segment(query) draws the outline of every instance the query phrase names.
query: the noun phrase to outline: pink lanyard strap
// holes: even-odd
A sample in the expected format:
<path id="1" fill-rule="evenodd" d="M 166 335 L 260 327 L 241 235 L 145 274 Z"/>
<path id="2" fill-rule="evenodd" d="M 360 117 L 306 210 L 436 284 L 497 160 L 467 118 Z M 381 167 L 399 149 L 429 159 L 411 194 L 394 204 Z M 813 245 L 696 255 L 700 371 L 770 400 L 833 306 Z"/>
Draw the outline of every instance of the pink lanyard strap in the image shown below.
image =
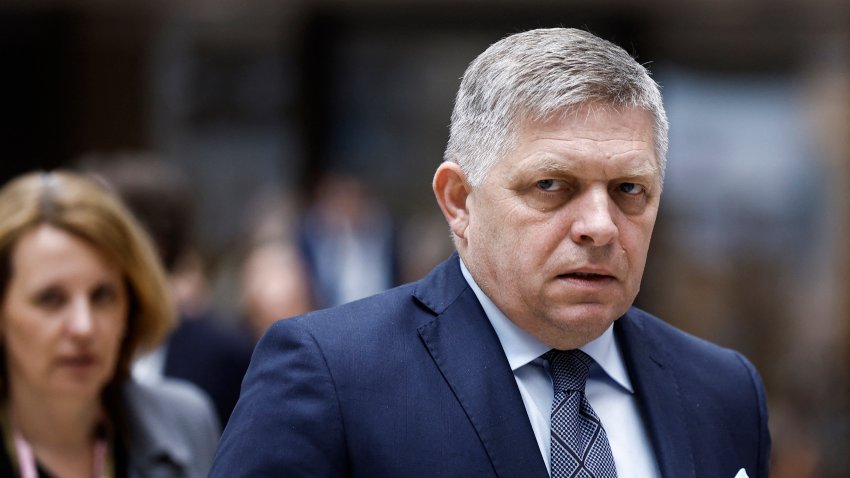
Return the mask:
<path id="1" fill-rule="evenodd" d="M 105 439 L 101 438 L 97 438 L 94 445 L 93 454 L 93 478 L 107 478 L 106 468 L 107 452 L 107 443 Z"/>
<path id="2" fill-rule="evenodd" d="M 21 433 L 17 426 L 14 431 L 14 439 L 18 462 L 20 470 L 20 478 L 38 478 L 33 452 L 31 447 Z"/>
<path id="3" fill-rule="evenodd" d="M 35 458 L 31 447 L 21 433 L 17 426 L 14 431 L 14 438 L 20 472 L 20 478 L 38 478 Z M 99 438 L 95 441 L 93 453 L 93 478 L 105 478 L 107 451 L 107 444 L 104 439 Z"/>

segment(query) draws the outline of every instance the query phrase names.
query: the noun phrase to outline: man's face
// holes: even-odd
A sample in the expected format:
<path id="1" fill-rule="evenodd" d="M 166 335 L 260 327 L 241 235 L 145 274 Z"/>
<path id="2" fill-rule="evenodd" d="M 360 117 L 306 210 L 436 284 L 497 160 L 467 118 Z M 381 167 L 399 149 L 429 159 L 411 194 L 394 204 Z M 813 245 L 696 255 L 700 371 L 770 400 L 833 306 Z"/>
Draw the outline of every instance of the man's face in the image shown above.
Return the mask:
<path id="1" fill-rule="evenodd" d="M 513 322 L 548 345 L 561 349 L 577 348 L 594 339 L 630 307 L 639 290 L 662 188 L 661 172 L 654 148 L 651 114 L 641 110 L 616 110 L 612 108 L 584 108 L 561 119 L 527 125 L 520 133 L 514 148 L 504 159 L 494 165 L 481 185 L 470 190 L 467 200 L 468 221 L 457 244 L 463 259 L 479 286 Z"/>

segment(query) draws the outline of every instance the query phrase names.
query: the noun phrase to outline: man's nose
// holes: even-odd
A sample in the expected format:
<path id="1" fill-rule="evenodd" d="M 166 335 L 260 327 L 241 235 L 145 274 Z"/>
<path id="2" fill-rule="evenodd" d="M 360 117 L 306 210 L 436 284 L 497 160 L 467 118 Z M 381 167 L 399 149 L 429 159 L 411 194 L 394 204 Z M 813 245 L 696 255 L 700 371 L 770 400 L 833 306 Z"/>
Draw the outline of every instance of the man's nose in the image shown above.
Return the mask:
<path id="1" fill-rule="evenodd" d="M 615 206 L 607 190 L 600 187 L 584 191 L 574 202 L 575 210 L 574 220 L 570 229 L 571 239 L 578 244 L 587 244 L 595 246 L 604 246 L 615 240 L 618 234 L 618 229 L 613 216 Z"/>

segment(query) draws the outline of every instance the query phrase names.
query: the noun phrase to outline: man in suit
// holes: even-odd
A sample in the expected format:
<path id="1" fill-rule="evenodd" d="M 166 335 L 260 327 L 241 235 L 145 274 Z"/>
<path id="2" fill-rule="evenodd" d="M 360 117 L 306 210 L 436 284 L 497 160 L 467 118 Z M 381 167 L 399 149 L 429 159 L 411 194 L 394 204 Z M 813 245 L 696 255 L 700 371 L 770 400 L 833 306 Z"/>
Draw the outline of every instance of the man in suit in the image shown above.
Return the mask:
<path id="1" fill-rule="evenodd" d="M 458 252 L 421 280 L 360 301 L 276 323 L 258 344 L 235 411 L 221 441 L 211 476 L 362 476 L 543 477 L 550 476 L 689 477 L 767 477 L 770 445 L 764 389 L 756 370 L 744 357 L 681 332 L 631 305 L 638 291 L 660 199 L 667 142 L 667 122 L 658 88 L 645 69 L 619 47 L 577 29 L 546 29 L 514 34 L 491 46 L 468 66 L 457 96 L 445 160 L 434 174 L 433 189 L 453 235 Z"/>

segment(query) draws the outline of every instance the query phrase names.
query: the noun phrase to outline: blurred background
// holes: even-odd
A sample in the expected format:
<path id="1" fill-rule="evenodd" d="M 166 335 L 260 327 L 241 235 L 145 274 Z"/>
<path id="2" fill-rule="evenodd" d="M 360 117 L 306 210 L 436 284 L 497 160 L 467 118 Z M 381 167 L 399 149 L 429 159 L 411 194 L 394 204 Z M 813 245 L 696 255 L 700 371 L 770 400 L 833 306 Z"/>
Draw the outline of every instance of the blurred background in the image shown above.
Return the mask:
<path id="1" fill-rule="evenodd" d="M 605 0 L 511 1 L 343 0 L 31 1 L 5 0 L 0 8 L 1 181 L 35 168 L 76 167 L 92 157 L 134 157 L 179 169 L 192 197 L 191 254 L 183 264 L 179 291 L 184 308 L 215 308 L 219 316 L 262 331 L 264 314 L 274 318 L 329 305 L 419 277 L 451 252 L 448 231 L 431 194 L 430 181 L 444 149 L 453 97 L 465 66 L 489 44 L 510 33 L 534 27 L 569 26 L 585 28 L 628 49 L 660 81 L 672 127 L 665 195 L 638 304 L 685 330 L 744 352 L 761 370 L 768 389 L 774 445 L 773 477 L 850 477 L 850 109 L 850 3 L 845 0 Z M 340 281 L 327 281 L 327 269 Z"/>

